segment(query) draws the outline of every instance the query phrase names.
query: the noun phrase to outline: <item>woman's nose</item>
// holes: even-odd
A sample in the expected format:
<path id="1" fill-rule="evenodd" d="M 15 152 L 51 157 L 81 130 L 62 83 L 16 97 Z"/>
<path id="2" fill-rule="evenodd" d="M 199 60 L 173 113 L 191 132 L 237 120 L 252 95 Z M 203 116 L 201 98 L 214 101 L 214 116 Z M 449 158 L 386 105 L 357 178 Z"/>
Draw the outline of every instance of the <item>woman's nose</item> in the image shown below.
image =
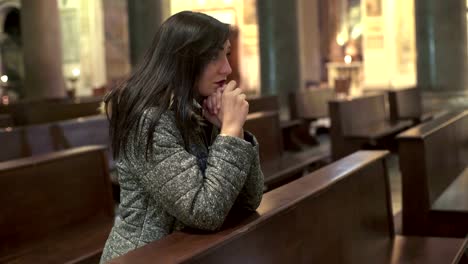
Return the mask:
<path id="1" fill-rule="evenodd" d="M 232 70 L 232 69 L 229 62 L 227 58 L 223 61 L 223 64 L 221 66 L 220 73 L 227 75 L 231 74 Z"/>

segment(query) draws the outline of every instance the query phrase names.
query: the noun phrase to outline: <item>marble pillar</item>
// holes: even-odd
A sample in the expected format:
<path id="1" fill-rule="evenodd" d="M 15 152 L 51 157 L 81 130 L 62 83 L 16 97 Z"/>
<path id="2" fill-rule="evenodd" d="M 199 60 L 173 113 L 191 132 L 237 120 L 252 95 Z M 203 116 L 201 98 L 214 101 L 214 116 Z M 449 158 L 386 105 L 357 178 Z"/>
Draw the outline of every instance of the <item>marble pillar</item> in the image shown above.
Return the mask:
<path id="1" fill-rule="evenodd" d="M 260 60 L 261 76 L 261 95 L 277 95 L 280 103 L 280 114 L 283 119 L 289 118 L 288 96 L 290 92 L 297 90 L 302 84 L 300 82 L 300 69 L 298 36 L 297 7 L 297 0 L 257 0 L 257 9 L 259 33 Z"/>
<path id="2" fill-rule="evenodd" d="M 466 7 L 466 0 L 449 0 L 445 1 L 433 0 L 415 0 L 416 35 L 417 55 L 417 78 L 418 86 L 422 89 L 424 99 L 425 107 L 434 110 L 443 109 L 468 108 L 467 63 L 467 30 Z"/>
<path id="3" fill-rule="evenodd" d="M 306 85 L 319 85 L 321 80 L 321 61 L 320 40 L 319 15 L 319 5 L 318 0 L 298 0 L 298 13 L 299 45 L 300 77 L 300 89 L 305 88 Z"/>
<path id="4" fill-rule="evenodd" d="M 24 83 L 25 99 L 31 99 L 60 98 L 66 96 L 66 91 L 62 68 L 62 57 L 60 23 L 58 7 L 56 0 L 23 0 L 21 3 L 21 21 L 22 39 L 25 77 Z"/>

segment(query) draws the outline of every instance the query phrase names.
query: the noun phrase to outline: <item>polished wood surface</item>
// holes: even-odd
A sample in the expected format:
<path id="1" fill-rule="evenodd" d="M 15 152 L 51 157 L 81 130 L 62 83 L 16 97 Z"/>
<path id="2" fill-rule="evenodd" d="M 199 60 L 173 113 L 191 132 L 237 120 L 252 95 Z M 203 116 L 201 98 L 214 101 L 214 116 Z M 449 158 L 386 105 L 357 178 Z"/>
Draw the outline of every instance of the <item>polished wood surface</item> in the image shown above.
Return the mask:
<path id="1" fill-rule="evenodd" d="M 219 232 L 209 233 L 190 231 L 176 232 L 164 238 L 132 251 L 121 257 L 114 259 L 109 263 L 151 263 L 156 260 L 162 263 L 435 263 L 456 263 L 465 242 L 464 239 L 412 237 L 394 236 L 389 188 L 384 159 L 388 152 L 382 151 L 360 151 L 297 180 L 265 194 L 261 204 L 256 213 L 244 214 L 229 214 L 228 220 Z"/>
<path id="2" fill-rule="evenodd" d="M 278 111 L 279 109 L 279 104 L 278 99 L 276 95 L 265 95 L 261 96 L 258 96 L 246 98 L 249 104 L 249 113 L 261 112 L 270 111 Z"/>
<path id="3" fill-rule="evenodd" d="M 458 263 L 465 264 L 466 259 L 462 261 L 463 255 L 466 248 L 466 240 L 453 238 L 427 237 L 405 236 L 397 235 L 393 242 L 393 249 L 390 263 L 399 263 L 432 264 L 445 263 L 456 264 Z"/>
<path id="4" fill-rule="evenodd" d="M 316 145 L 317 143 L 316 139 L 310 136 L 309 131 L 309 122 L 299 119 L 293 114 L 290 114 L 290 119 L 280 119 L 280 127 L 282 131 L 282 146 L 284 150 L 299 151 L 303 150 L 302 145 Z M 251 97 L 247 99 L 249 103 L 249 113 L 264 112 L 275 111 L 280 112 L 278 99 L 276 95 L 263 95 L 265 96 Z M 294 105 L 290 105 L 290 109 L 294 107 Z"/>
<path id="5" fill-rule="evenodd" d="M 329 88 L 317 88 L 315 89 L 307 89 L 298 91 L 290 95 L 291 116 L 294 118 L 298 118 L 308 120 L 314 120 L 320 118 L 329 117 L 328 108 L 328 101 L 334 99 L 336 95 L 334 90 Z"/>
<path id="6" fill-rule="evenodd" d="M 63 99 L 37 100 L 35 101 L 20 101 L 13 104 L 5 105 L 0 105 L 0 114 L 10 114 L 13 120 L 13 126 L 22 126 L 53 122 L 86 116 L 99 114 L 99 108 L 103 98 L 97 97 L 91 97 L 89 98 Z"/>
<path id="7" fill-rule="evenodd" d="M 57 148 L 58 149 L 68 149 L 73 147 L 77 147 L 91 145 L 100 145 L 108 147 L 107 156 L 110 170 L 115 170 L 115 163 L 110 148 L 109 123 L 107 117 L 104 115 L 96 115 L 94 116 L 84 117 L 58 122 L 53 125 L 54 132 L 53 132 Z"/>
<path id="8" fill-rule="evenodd" d="M 57 149 L 57 146 L 55 142 L 51 124 L 40 124 L 42 125 L 37 125 L 14 127 L 0 129 L 0 144 L 3 150 L 0 154 L 0 161 L 4 161 L 36 155 L 49 153 Z"/>
<path id="9" fill-rule="evenodd" d="M 219 233 L 203 234 L 191 232 L 177 232 L 165 238 L 133 251 L 110 263 L 146 263 L 156 259 L 162 263 L 240 263 L 244 262 L 261 263 L 324 263 L 325 258 L 330 263 L 338 263 L 354 255 L 358 260 L 369 253 L 374 254 L 372 248 L 359 248 L 358 242 L 367 243 L 371 246 L 382 239 L 388 242 L 393 234 L 389 206 L 383 159 L 387 152 L 359 152 L 281 187 L 265 194 L 257 212 L 240 219 L 235 219 L 234 224 L 225 226 Z M 378 194 L 379 198 L 374 200 L 373 194 Z M 347 245 L 352 240 L 356 242 Z"/>
<path id="10" fill-rule="evenodd" d="M 468 167 L 466 167 L 464 171 L 447 187 L 435 201 L 432 206 L 432 210 L 443 211 L 459 211 L 468 213 Z"/>
<path id="11" fill-rule="evenodd" d="M 283 152 L 282 132 L 280 128 L 280 122 L 279 115 L 277 111 L 268 111 L 266 112 L 257 112 L 249 114 L 244 125 L 244 129 L 254 134 L 260 144 L 259 148 L 260 156 L 261 163 L 267 162 L 275 159 L 281 156 Z"/>
<path id="12" fill-rule="evenodd" d="M 0 262 L 27 263 L 31 261 L 35 263 L 46 263 L 71 261 L 75 258 L 81 258 L 98 254 L 102 249 L 113 222 L 113 204 L 105 155 L 103 146 L 77 148 L 0 163 L 0 184 L 6 191 L 0 193 L 0 200 L 2 204 L 2 213 L 0 217 Z"/>
<path id="13" fill-rule="evenodd" d="M 384 137 L 393 135 L 409 127 L 412 123 L 409 121 L 391 121 L 389 122 L 379 122 L 368 124 L 362 126 L 356 127 L 352 127 L 344 136 L 345 138 L 367 140 L 376 141 Z"/>
<path id="14" fill-rule="evenodd" d="M 63 121 L 36 125 L 23 126 L 0 129 L 0 143 L 5 149 L 0 154 L 0 161 L 4 161 L 19 158 L 32 156 L 75 147 L 90 145 L 100 145 L 109 146 L 109 139 L 108 122 L 105 115 L 96 115 Z M 109 154 L 109 164 L 112 168 L 114 163 L 111 156 Z"/>
<path id="15" fill-rule="evenodd" d="M 386 101 L 384 94 L 373 94 L 349 99 L 334 100 L 329 101 L 329 110 L 331 122 L 331 130 L 330 130 L 333 160 L 335 160 L 367 146 L 378 147 L 386 149 L 394 149 L 393 136 L 407 128 L 413 123 L 410 121 L 391 121 L 388 113 L 385 107 Z"/>
<path id="16" fill-rule="evenodd" d="M 271 111 L 267 112 L 258 112 L 249 114 L 245 123 L 244 129 L 254 134 L 259 142 L 259 151 L 262 170 L 264 174 L 266 187 L 270 189 L 283 183 L 298 177 L 302 176 L 303 172 L 307 171 L 309 166 L 327 160 L 330 154 L 329 149 L 324 149 L 318 152 L 306 151 L 285 155 L 282 144 L 282 130 L 280 126 L 279 115 L 277 111 Z"/>
<path id="17" fill-rule="evenodd" d="M 418 87 L 409 87 L 408 88 L 400 89 L 389 90 L 388 93 L 389 108 L 390 112 L 390 116 L 392 120 L 409 120 L 422 121 L 424 114 L 423 114 L 421 93 Z"/>
<path id="18" fill-rule="evenodd" d="M 403 234 L 465 237 L 468 233 L 468 184 L 466 170 L 468 162 L 468 111 L 451 113 L 418 126 L 398 135 L 400 168 L 402 175 L 403 217 Z"/>

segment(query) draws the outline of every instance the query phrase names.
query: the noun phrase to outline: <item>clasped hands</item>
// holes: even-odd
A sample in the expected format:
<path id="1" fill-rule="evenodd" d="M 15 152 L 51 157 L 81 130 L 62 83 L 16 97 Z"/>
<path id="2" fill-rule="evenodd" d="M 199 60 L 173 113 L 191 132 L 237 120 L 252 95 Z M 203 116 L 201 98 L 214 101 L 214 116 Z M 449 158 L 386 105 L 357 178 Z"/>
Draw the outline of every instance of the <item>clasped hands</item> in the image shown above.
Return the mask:
<path id="1" fill-rule="evenodd" d="M 219 128 L 221 134 L 226 135 L 243 138 L 243 128 L 249 109 L 249 105 L 246 100 L 246 96 L 237 85 L 236 81 L 231 81 L 223 87 L 217 89 L 216 92 L 206 98 L 203 102 L 203 116 L 211 123 Z"/>

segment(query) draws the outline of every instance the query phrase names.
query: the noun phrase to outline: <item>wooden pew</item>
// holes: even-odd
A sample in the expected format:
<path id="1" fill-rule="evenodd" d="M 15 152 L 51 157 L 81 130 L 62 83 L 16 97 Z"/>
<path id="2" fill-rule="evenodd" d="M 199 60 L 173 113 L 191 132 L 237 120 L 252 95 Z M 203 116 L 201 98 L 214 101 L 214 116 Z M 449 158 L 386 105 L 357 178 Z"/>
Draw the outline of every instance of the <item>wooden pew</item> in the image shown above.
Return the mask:
<path id="1" fill-rule="evenodd" d="M 244 129 L 254 134 L 260 144 L 259 151 L 261 163 L 267 189 L 271 189 L 297 177 L 308 171 L 310 165 L 319 165 L 329 159 L 330 154 L 330 150 L 324 146 L 323 147 L 297 153 L 292 153 L 286 154 L 283 150 L 279 116 L 277 111 L 272 111 L 268 112 L 261 112 L 249 114 L 245 123 Z"/>
<path id="2" fill-rule="evenodd" d="M 365 147 L 373 147 L 383 145 L 383 148 L 390 148 L 393 143 L 393 136 L 411 126 L 412 122 L 407 120 L 405 121 L 391 121 L 385 107 L 385 95 L 381 94 L 376 94 L 349 99 L 339 100 L 334 100 L 329 102 L 329 107 L 331 122 L 331 134 L 332 156 L 334 160 L 338 159 Z"/>
<path id="3" fill-rule="evenodd" d="M 76 147 L 91 145 L 102 145 L 110 148 L 109 123 L 105 115 L 94 115 L 96 116 L 83 117 L 75 119 L 67 120 L 55 123 L 53 127 L 56 144 L 58 149 L 66 149 Z M 111 170 L 115 170 L 115 162 L 113 159 L 110 149 L 108 152 L 108 163 Z"/>
<path id="4" fill-rule="evenodd" d="M 400 169 L 402 174 L 402 196 L 403 200 L 402 223 L 402 230 L 403 234 L 465 237 L 468 233 L 468 111 L 450 113 L 408 130 L 398 136 Z"/>
<path id="5" fill-rule="evenodd" d="M 304 149 L 302 145 L 314 146 L 318 144 L 317 140 L 309 135 L 309 122 L 301 119 L 296 116 L 291 108 L 291 118 L 287 120 L 280 119 L 280 127 L 282 131 L 283 143 L 283 147 L 285 150 L 296 151 L 300 151 Z M 280 111 L 278 99 L 276 95 L 265 95 L 267 96 L 250 97 L 247 99 L 249 103 L 249 113 L 253 113 L 265 111 Z M 290 109 L 292 106 L 290 103 Z"/>
<path id="6" fill-rule="evenodd" d="M 99 107 L 102 100 L 99 98 L 77 98 L 75 99 L 55 99 L 35 101 L 20 101 L 16 103 L 8 105 L 0 105 L 0 114 L 10 114 L 13 119 L 13 126 L 22 126 L 46 123 L 81 117 L 86 116 L 99 114 Z"/>
<path id="7" fill-rule="evenodd" d="M 416 124 L 430 120 L 432 117 L 432 113 L 424 113 L 422 101 L 421 94 L 418 88 L 414 87 L 408 87 L 410 88 L 389 90 L 388 93 L 388 97 L 390 113 L 390 118 L 395 121 L 400 120 L 412 120 Z"/>
<path id="8" fill-rule="evenodd" d="M 107 163 L 109 168 L 113 195 L 115 201 L 120 201 L 120 190 L 116 170 L 116 164 L 112 155 L 110 138 L 109 133 L 109 123 L 105 115 L 96 115 L 94 116 L 84 117 L 58 122 L 53 125 L 53 131 L 55 143 L 58 149 L 66 149 L 83 146 L 96 145 L 106 146 L 107 148 L 106 154 L 107 158 Z"/>
<path id="9" fill-rule="evenodd" d="M 336 95 L 334 90 L 329 88 L 318 88 L 312 89 L 303 90 L 290 94 L 290 98 L 291 114 L 293 117 L 305 120 L 310 121 L 329 116 L 328 109 L 328 101 L 335 99 Z"/>
<path id="10" fill-rule="evenodd" d="M 34 125 L 5 128 L 0 130 L 0 143 L 5 151 L 0 154 L 0 161 L 4 161 L 8 160 L 53 152 L 54 151 L 89 145 L 98 145 L 109 146 L 109 135 L 107 118 L 103 115 L 97 115 L 93 116 L 85 117 L 63 121 Z M 110 156 L 109 161 L 111 166 L 113 166 L 113 161 Z"/>
<path id="11" fill-rule="evenodd" d="M 249 113 L 261 112 L 266 111 L 278 111 L 279 109 L 279 104 L 278 99 L 276 95 L 262 95 L 264 96 L 259 96 L 249 97 L 247 100 L 249 104 Z"/>
<path id="12" fill-rule="evenodd" d="M 393 222 L 388 179 L 386 174 L 384 157 L 388 152 L 378 151 L 360 151 L 297 180 L 265 194 L 257 212 L 243 215 L 233 213 L 228 216 L 228 220 L 218 233 L 206 233 L 189 230 L 174 233 L 161 240 L 146 245 L 109 262 L 124 264 L 152 263 L 156 260 L 161 263 L 326 263 L 427 263 L 455 263 L 463 257 L 463 239 L 394 236 Z"/>
<path id="13" fill-rule="evenodd" d="M 0 162 L 14 159 L 27 157 L 42 154 L 49 153 L 58 150 L 54 140 L 50 124 L 40 124 L 42 125 L 37 125 L 14 127 L 0 129 L 0 145 L 2 146 L 2 150 L 0 153 Z"/>
<path id="14" fill-rule="evenodd" d="M 0 263 L 58 263 L 86 261 L 98 261 L 113 222 L 113 202 L 111 196 L 109 179 L 104 151 L 103 147 L 94 146 L 78 148 L 62 151 L 0 163 L 0 184 L 4 191 L 0 192 L 0 201 L 2 205 L 2 212 L 0 216 Z"/>

